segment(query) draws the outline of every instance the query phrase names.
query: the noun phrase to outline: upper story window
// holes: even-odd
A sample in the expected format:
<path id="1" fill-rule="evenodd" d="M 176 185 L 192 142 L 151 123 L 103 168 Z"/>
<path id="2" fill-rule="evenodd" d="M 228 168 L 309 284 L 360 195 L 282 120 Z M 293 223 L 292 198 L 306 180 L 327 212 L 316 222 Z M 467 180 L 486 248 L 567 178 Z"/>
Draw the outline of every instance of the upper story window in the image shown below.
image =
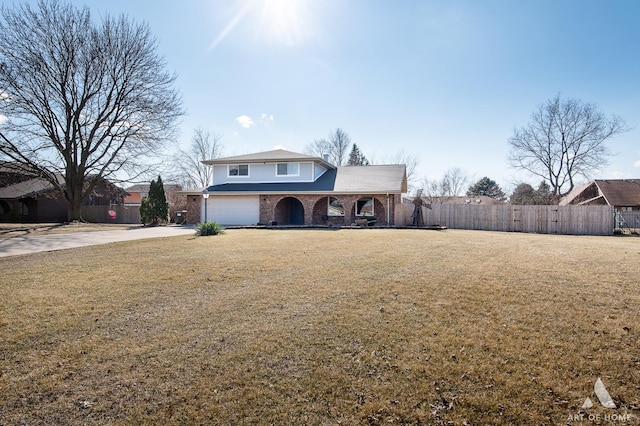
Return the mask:
<path id="1" fill-rule="evenodd" d="M 299 176 L 299 163 L 277 163 L 276 168 L 276 172 L 277 176 Z"/>
<path id="2" fill-rule="evenodd" d="M 249 176 L 249 165 L 247 164 L 241 164 L 239 165 L 229 165 L 228 168 L 228 175 L 229 177 L 238 176 Z"/>

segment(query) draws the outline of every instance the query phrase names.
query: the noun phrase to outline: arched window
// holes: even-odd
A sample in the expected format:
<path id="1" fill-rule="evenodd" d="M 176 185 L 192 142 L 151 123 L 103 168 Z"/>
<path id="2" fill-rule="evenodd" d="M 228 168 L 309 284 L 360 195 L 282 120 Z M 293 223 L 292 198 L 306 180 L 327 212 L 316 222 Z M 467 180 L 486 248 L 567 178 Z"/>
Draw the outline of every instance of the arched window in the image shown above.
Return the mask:
<path id="1" fill-rule="evenodd" d="M 330 216 L 344 216 L 345 214 L 345 210 L 343 205 L 341 201 L 334 197 L 329 197 L 328 200 L 328 210 L 327 215 Z"/>
<path id="2" fill-rule="evenodd" d="M 356 216 L 374 216 L 374 205 L 373 198 L 369 197 L 365 197 L 359 199 L 356 204 Z"/>

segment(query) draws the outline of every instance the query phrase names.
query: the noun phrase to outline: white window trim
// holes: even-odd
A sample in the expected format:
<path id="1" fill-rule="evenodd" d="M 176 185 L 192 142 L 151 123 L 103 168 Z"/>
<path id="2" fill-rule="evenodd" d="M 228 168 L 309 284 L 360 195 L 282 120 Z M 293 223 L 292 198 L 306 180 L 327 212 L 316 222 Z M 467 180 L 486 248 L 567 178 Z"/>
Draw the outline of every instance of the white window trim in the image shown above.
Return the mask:
<path id="1" fill-rule="evenodd" d="M 275 164 L 275 173 L 277 177 L 299 177 L 300 175 L 300 163 L 298 162 L 280 162 Z M 297 166 L 297 173 L 295 174 L 279 174 L 278 171 L 278 165 L 281 164 L 288 164 L 286 165 L 292 164 L 296 164 Z"/>
<path id="2" fill-rule="evenodd" d="M 359 217 L 370 216 L 375 216 L 375 198 L 373 197 L 361 197 L 360 199 L 356 200 L 355 207 L 355 215 Z M 358 210 L 358 201 L 367 198 L 371 199 L 372 203 L 371 208 L 371 214 L 369 215 L 361 214 Z"/>
<path id="3" fill-rule="evenodd" d="M 238 163 L 240 164 L 231 164 L 227 165 L 227 177 L 230 178 L 246 178 L 250 177 L 250 168 L 251 170 L 250 164 L 244 164 Z M 247 175 L 231 175 L 230 172 L 230 168 L 234 166 L 241 167 L 239 166 L 243 166 L 246 165 L 247 167 Z"/>
<path id="4" fill-rule="evenodd" d="M 340 201 L 337 197 L 329 196 L 327 198 L 328 203 L 327 210 L 327 216 L 334 217 L 344 217 L 345 215 L 345 211 L 344 204 L 341 202 L 343 210 L 343 213 L 341 214 L 330 214 L 329 210 L 330 208 L 331 202 L 331 198 L 333 198 L 339 201 Z"/>

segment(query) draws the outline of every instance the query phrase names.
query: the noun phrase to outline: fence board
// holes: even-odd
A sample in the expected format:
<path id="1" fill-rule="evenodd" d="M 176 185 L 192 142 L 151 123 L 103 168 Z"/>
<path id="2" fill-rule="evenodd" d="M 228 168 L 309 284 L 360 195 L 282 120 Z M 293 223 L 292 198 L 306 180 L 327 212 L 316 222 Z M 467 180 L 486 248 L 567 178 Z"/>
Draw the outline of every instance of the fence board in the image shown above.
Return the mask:
<path id="1" fill-rule="evenodd" d="M 107 223 L 130 224 L 141 224 L 140 215 L 140 208 L 137 206 L 131 207 L 127 207 L 120 205 L 111 207 L 104 205 L 99 206 L 83 206 L 82 211 L 82 218 L 88 222 L 97 223 Z M 116 217 L 113 221 L 108 213 L 110 209 L 116 211 Z"/>
<path id="2" fill-rule="evenodd" d="M 615 211 L 615 225 L 617 229 L 626 230 L 637 233 L 640 229 L 640 211 L 636 210 L 631 211 Z"/>
<path id="3" fill-rule="evenodd" d="M 423 208 L 423 216 L 426 225 L 439 225 L 454 229 L 484 230 L 497 231 L 554 234 L 587 235 L 612 235 L 614 230 L 614 212 L 611 206 L 579 206 L 533 205 L 519 206 L 509 205 L 439 204 L 433 204 L 431 209 Z M 412 213 L 414 208 L 413 204 L 404 204 L 397 206 L 396 217 L 398 226 L 410 225 L 412 221 Z"/>

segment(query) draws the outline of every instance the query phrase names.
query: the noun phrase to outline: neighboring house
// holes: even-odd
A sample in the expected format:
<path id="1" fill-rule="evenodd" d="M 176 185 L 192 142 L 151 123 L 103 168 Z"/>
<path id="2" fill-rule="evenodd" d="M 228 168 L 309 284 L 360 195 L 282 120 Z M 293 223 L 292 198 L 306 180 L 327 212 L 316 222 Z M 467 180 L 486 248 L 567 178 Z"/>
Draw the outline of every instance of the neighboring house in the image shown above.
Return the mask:
<path id="1" fill-rule="evenodd" d="M 640 210 L 640 179 L 608 179 L 606 180 L 595 180 L 575 188 L 568 194 L 560 200 L 559 205 L 609 205 L 620 211 L 629 211 Z"/>
<path id="2" fill-rule="evenodd" d="M 125 207 L 136 206 L 140 207 L 142 199 L 148 195 L 150 184 L 139 184 L 126 188 L 127 194 L 124 199 L 124 203 Z M 180 191 L 182 189 L 180 185 L 174 184 L 163 184 L 165 195 L 176 191 Z"/>
<path id="3" fill-rule="evenodd" d="M 595 180 L 575 188 L 560 201 L 559 205 L 608 205 L 614 207 L 615 213 L 615 229 L 628 229 L 637 233 L 640 228 L 640 179 L 613 179 L 611 180 Z"/>
<path id="4" fill-rule="evenodd" d="M 163 183 L 163 187 L 165 191 L 165 196 L 169 205 L 169 213 L 171 221 L 176 222 L 181 222 L 182 218 L 181 216 L 179 221 L 176 215 L 186 207 L 184 195 L 179 195 L 182 188 L 180 185 Z M 137 184 L 126 189 L 126 195 L 124 199 L 124 204 L 125 208 L 134 208 L 139 211 L 139 207 L 141 206 L 142 199 L 148 195 L 150 184 Z M 180 212 L 180 216 L 184 213 Z"/>
<path id="5" fill-rule="evenodd" d="M 205 202 L 200 191 L 187 191 L 188 203 L 188 222 L 192 223 L 205 220 L 217 222 L 222 225 L 243 225 L 266 224 L 289 225 L 332 225 L 336 226 L 351 225 L 359 219 L 375 219 L 376 226 L 393 226 L 395 222 L 395 205 L 402 202 L 402 194 L 407 191 L 406 167 L 402 165 L 354 166 L 334 166 L 323 158 L 282 150 L 273 151 L 209 160 L 202 162 L 213 167 L 213 184 L 207 188 L 209 195 Z"/>
<path id="6" fill-rule="evenodd" d="M 27 180 L 35 177 L 35 174 L 24 169 L 24 166 L 17 163 L 4 161 L 0 161 L 0 188 L 1 188 Z"/>
<path id="7" fill-rule="evenodd" d="M 4 186 L 0 187 L 0 221 L 29 222 L 65 222 L 68 217 L 67 204 L 63 197 L 57 192 L 49 181 L 31 174 L 13 170 L 2 169 Z M 85 205 L 110 205 L 122 202 L 124 196 L 123 191 L 110 183 L 97 185 L 93 195 L 85 201 Z M 58 182 L 63 182 L 61 175 Z"/>

